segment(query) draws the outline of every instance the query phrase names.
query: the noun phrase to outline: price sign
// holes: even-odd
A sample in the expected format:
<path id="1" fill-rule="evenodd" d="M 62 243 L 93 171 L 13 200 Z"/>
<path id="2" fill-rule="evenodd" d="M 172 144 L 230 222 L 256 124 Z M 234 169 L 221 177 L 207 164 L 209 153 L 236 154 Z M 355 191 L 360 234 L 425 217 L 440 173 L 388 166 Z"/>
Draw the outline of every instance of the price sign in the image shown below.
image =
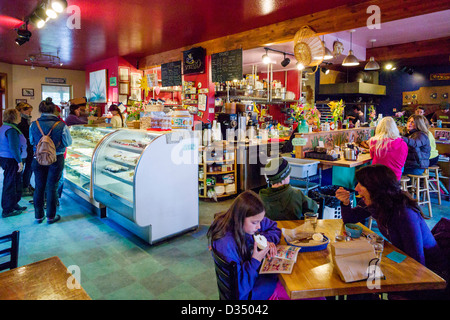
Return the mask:
<path id="1" fill-rule="evenodd" d="M 294 138 L 292 141 L 292 145 L 295 146 L 304 146 L 306 145 L 308 140 L 305 138 Z"/>

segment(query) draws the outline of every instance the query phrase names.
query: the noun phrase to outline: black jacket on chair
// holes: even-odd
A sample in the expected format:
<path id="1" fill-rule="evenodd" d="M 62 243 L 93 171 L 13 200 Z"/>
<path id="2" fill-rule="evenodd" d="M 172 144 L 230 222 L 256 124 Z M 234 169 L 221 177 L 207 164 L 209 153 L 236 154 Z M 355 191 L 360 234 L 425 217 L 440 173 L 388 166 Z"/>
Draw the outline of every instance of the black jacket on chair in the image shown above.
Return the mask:
<path id="1" fill-rule="evenodd" d="M 419 168 L 424 169 L 428 168 L 429 164 L 429 160 L 431 149 L 430 142 L 428 136 L 424 133 L 415 129 L 410 131 L 408 135 L 404 136 L 403 139 L 406 143 L 408 147 L 408 153 L 407 157 L 404 168 Z"/>

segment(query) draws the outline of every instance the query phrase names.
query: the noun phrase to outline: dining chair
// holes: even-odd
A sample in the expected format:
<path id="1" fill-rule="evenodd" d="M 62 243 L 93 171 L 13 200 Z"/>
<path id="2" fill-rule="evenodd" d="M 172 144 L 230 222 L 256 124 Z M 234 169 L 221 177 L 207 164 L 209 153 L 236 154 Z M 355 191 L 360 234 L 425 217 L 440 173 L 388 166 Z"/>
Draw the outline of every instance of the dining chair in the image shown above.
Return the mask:
<path id="1" fill-rule="evenodd" d="M 219 296 L 220 300 L 239 300 L 239 290 L 238 283 L 237 266 L 235 261 L 228 263 L 223 259 L 212 249 L 212 253 L 214 261 L 217 283 L 219 292 Z M 251 292 L 248 299 L 251 300 Z"/>
<path id="2" fill-rule="evenodd" d="M 8 256 L 10 256 L 10 257 L 9 261 L 0 264 L 0 271 L 17 268 L 18 263 L 19 241 L 19 231 L 15 231 L 10 234 L 0 237 L 0 244 L 2 243 L 11 242 L 11 245 L 5 249 L 0 250 L 0 258 Z"/>

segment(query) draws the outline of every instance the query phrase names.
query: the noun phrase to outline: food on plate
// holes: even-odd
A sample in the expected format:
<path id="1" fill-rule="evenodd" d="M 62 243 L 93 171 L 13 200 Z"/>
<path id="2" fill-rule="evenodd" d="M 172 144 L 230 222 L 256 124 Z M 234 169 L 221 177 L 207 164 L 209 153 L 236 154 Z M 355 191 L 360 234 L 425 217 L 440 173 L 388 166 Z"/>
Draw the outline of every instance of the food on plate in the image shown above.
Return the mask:
<path id="1" fill-rule="evenodd" d="M 122 166 L 113 164 L 108 164 L 110 165 L 106 165 L 104 169 L 111 172 L 116 173 L 118 172 L 127 170 L 127 168 Z"/>
<path id="2" fill-rule="evenodd" d="M 265 236 L 258 234 L 256 235 L 255 233 L 254 238 L 255 242 L 257 243 L 257 247 L 261 250 L 265 249 L 267 246 L 268 245 L 267 240 L 265 237 Z"/>
<path id="3" fill-rule="evenodd" d="M 322 234 L 320 233 L 316 233 L 312 235 L 312 239 L 315 241 L 322 242 L 324 238 Z"/>

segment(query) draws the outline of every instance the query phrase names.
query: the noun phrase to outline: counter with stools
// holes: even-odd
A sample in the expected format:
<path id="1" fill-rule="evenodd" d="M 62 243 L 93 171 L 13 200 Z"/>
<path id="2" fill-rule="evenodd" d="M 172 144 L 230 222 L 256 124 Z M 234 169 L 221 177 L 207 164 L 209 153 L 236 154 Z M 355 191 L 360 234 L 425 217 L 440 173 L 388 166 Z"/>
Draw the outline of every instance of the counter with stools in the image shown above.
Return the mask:
<path id="1" fill-rule="evenodd" d="M 426 170 L 422 175 L 418 175 L 408 174 L 407 176 L 411 178 L 411 184 L 409 188 L 414 189 L 410 192 L 413 197 L 415 196 L 417 200 L 419 205 L 428 204 L 429 217 L 432 217 L 432 210 L 429 190 L 428 171 Z M 423 193 L 423 197 L 421 199 L 421 193 Z"/>

